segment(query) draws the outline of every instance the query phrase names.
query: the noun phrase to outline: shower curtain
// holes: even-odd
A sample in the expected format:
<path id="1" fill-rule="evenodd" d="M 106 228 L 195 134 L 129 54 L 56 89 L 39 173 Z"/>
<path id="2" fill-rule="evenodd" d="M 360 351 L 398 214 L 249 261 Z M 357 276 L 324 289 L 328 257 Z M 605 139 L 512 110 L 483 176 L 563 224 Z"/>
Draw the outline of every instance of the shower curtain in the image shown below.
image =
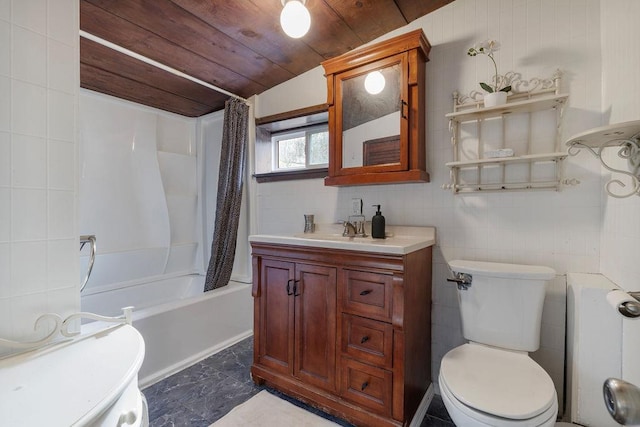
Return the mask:
<path id="1" fill-rule="evenodd" d="M 238 225 L 240 214 L 247 142 L 248 106 L 244 101 L 231 97 L 225 104 L 223 132 L 218 184 L 216 211 L 213 240 L 211 250 L 211 255 L 207 271 L 204 292 L 228 285 L 231 276 L 235 255 Z"/>

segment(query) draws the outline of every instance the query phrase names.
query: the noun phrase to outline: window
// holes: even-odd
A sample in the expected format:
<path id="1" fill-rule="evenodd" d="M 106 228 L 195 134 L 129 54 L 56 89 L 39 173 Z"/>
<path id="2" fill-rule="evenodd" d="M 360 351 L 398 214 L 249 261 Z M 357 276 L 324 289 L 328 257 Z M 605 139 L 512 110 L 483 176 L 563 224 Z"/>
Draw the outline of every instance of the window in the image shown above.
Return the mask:
<path id="1" fill-rule="evenodd" d="M 256 119 L 255 172 L 254 176 L 258 183 L 287 180 L 326 178 L 328 172 L 329 152 L 329 142 L 327 105 L 323 104 L 302 109 Z"/>
<path id="2" fill-rule="evenodd" d="M 296 169 L 306 169 L 327 167 L 328 163 L 328 150 L 329 138 L 327 124 L 316 126 L 299 131 L 283 132 L 272 136 L 273 162 L 272 171 L 282 171 Z"/>

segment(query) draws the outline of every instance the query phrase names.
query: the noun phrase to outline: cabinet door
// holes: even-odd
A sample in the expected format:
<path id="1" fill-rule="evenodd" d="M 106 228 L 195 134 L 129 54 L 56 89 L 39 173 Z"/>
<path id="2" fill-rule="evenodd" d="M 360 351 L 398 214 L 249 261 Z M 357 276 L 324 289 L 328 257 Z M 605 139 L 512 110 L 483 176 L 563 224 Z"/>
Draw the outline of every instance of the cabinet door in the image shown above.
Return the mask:
<path id="1" fill-rule="evenodd" d="M 409 156 L 408 67 L 408 54 L 401 53 L 335 75 L 335 125 L 330 131 L 330 139 L 333 143 L 330 148 L 330 171 L 337 175 L 346 175 L 409 170 Z M 383 89 L 379 92 L 370 92 L 367 83 L 370 76 L 379 75 Z M 378 155 L 377 151 L 385 151 L 384 161 L 374 160 Z M 336 164 L 331 164 L 331 160 L 335 160 Z"/>
<path id="2" fill-rule="evenodd" d="M 296 264 L 296 293 L 294 297 L 296 314 L 295 335 L 295 376 L 306 382 L 330 391 L 336 391 L 335 373 L 336 369 L 336 315 L 337 277 L 335 268 L 302 264 Z"/>
<path id="3" fill-rule="evenodd" d="M 260 275 L 261 294 L 259 298 L 260 311 L 259 331 L 256 331 L 258 338 L 258 363 L 279 372 L 291 375 L 293 373 L 294 313 L 293 281 L 295 277 L 294 263 L 264 259 L 262 263 Z"/>

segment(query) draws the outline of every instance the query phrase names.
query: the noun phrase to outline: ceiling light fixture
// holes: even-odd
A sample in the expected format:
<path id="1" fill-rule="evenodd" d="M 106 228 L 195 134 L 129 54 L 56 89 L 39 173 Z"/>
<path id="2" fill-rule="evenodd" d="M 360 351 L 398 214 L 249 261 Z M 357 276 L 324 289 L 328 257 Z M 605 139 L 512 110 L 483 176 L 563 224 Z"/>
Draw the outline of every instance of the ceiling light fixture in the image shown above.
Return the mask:
<path id="1" fill-rule="evenodd" d="M 373 71 L 368 74 L 365 79 L 364 85 L 367 92 L 373 95 L 379 94 L 384 88 L 386 83 L 383 74 L 379 71 Z"/>
<path id="2" fill-rule="evenodd" d="M 311 20 L 309 12 L 305 6 L 306 0 L 281 0 L 284 7 L 280 16 L 280 23 L 285 33 L 290 37 L 295 38 L 299 38 L 305 35 L 309 31 Z"/>

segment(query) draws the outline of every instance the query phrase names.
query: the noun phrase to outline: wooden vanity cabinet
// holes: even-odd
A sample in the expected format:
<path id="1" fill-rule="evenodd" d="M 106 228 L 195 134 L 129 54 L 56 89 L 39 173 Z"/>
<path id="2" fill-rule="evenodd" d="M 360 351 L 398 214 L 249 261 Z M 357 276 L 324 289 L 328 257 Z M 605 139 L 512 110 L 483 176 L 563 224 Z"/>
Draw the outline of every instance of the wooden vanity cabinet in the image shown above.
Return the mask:
<path id="1" fill-rule="evenodd" d="M 254 339 L 254 362 L 250 372 L 257 385 L 263 383 L 360 426 L 405 426 L 411 421 L 431 382 L 431 246 L 403 255 L 396 255 L 252 242 L 253 255 Z"/>

